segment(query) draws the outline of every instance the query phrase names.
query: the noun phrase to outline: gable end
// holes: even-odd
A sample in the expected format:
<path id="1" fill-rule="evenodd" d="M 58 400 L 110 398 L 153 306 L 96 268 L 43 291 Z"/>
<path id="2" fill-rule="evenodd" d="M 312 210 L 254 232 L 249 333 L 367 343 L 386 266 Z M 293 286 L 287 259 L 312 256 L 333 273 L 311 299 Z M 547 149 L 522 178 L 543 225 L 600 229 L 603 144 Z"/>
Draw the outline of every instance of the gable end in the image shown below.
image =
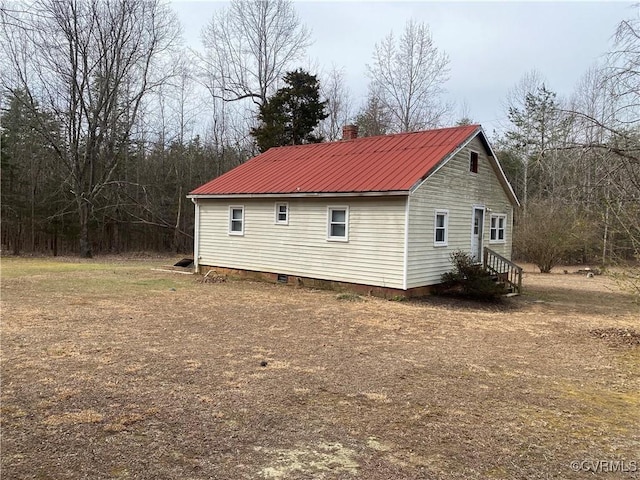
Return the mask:
<path id="1" fill-rule="evenodd" d="M 478 129 L 474 132 L 452 152 L 445 157 L 428 172 L 417 182 L 410 188 L 410 193 L 413 193 L 433 175 L 445 165 L 461 151 L 471 142 L 478 137 L 484 148 L 492 168 L 511 203 L 515 206 L 520 206 L 520 203 L 515 194 L 498 161 L 496 156 L 487 139 L 482 127 L 478 127 Z"/>

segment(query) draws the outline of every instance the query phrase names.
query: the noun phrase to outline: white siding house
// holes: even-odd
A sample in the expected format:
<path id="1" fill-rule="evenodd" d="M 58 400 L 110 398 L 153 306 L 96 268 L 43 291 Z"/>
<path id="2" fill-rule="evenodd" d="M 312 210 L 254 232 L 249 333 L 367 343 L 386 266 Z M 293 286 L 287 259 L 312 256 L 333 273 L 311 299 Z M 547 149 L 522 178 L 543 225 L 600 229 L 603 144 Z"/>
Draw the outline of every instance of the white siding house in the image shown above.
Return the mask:
<path id="1" fill-rule="evenodd" d="M 513 210 L 518 203 L 480 127 L 474 126 L 454 128 L 328 143 L 272 149 L 195 190 L 189 196 L 196 205 L 195 262 L 197 270 L 204 268 L 264 273 L 303 279 L 313 279 L 366 286 L 409 294 L 439 282 L 441 274 L 451 269 L 450 254 L 456 250 L 471 252 L 481 261 L 483 247 L 488 247 L 504 257 L 511 258 Z"/>

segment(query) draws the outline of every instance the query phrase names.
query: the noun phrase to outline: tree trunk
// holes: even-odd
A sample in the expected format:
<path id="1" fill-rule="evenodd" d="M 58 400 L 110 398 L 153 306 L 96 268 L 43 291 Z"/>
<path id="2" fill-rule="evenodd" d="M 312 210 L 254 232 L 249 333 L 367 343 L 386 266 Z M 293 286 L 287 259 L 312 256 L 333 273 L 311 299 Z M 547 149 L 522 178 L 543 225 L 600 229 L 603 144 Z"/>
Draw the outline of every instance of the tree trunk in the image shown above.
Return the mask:
<path id="1" fill-rule="evenodd" d="M 79 206 L 79 215 L 80 237 L 80 258 L 92 258 L 92 251 L 89 236 L 89 227 L 90 207 L 89 203 L 80 199 L 81 202 Z"/>
<path id="2" fill-rule="evenodd" d="M 58 228 L 57 223 L 54 223 L 54 228 L 52 246 L 52 253 L 55 258 L 58 254 Z"/>
<path id="3" fill-rule="evenodd" d="M 180 246 L 179 242 L 180 234 L 180 230 L 179 230 L 181 218 L 182 202 L 182 186 L 179 187 L 178 202 L 178 207 L 174 232 L 173 245 L 173 249 L 177 254 L 180 250 Z"/>
<path id="4" fill-rule="evenodd" d="M 15 230 L 13 246 L 13 255 L 20 255 L 21 246 L 22 228 L 22 223 L 18 220 Z"/>
<path id="5" fill-rule="evenodd" d="M 606 265 L 606 261 L 608 250 L 609 225 L 609 204 L 607 203 L 605 211 L 604 222 L 604 228 L 602 246 L 602 266 Z"/>
<path id="6" fill-rule="evenodd" d="M 528 203 L 528 178 L 529 162 L 528 157 L 523 164 L 523 205 L 525 213 L 526 214 L 527 207 Z"/>

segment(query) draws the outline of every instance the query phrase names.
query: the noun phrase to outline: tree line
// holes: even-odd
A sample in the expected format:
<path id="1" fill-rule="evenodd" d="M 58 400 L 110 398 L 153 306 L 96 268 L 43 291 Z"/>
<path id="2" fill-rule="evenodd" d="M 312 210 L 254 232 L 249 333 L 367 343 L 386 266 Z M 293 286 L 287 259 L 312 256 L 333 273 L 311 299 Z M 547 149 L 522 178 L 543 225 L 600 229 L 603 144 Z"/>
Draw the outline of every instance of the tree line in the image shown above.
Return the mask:
<path id="1" fill-rule="evenodd" d="M 37 0 L 30 4 L 0 3 L 1 87 L 2 249 L 14 252 L 76 253 L 87 258 L 94 253 L 145 250 L 188 252 L 192 249 L 193 211 L 185 196 L 193 188 L 225 172 L 270 146 L 339 140 L 343 124 L 357 123 L 362 137 L 474 122 L 468 111 L 455 118 L 455 106 L 443 100 L 451 60 L 435 45 L 428 24 L 409 20 L 400 34 L 389 33 L 374 46 L 367 70 L 370 89 L 362 105 L 356 105 L 345 83 L 345 70 L 335 67 L 313 73 L 301 68 L 312 36 L 288 0 L 233 0 L 215 13 L 203 31 L 201 49 L 189 50 L 182 45 L 181 28 L 174 12 L 159 0 Z M 582 78 L 571 98 L 559 98 L 540 73 L 531 72 L 512 88 L 505 100 L 506 125 L 492 139 L 500 160 L 523 205 L 516 218 L 515 253 L 523 259 L 539 259 L 543 269 L 559 261 L 606 262 L 638 256 L 640 239 L 638 130 L 640 26 L 636 19 L 621 21 L 610 52 Z"/>
<path id="2" fill-rule="evenodd" d="M 514 252 L 515 257 L 535 262 L 544 273 L 559 263 L 597 263 L 602 265 L 640 260 L 640 132 L 638 128 L 638 103 L 640 88 L 638 71 L 634 66 L 640 58 L 639 23 L 624 22 L 617 32 L 615 45 L 602 64 L 594 67 L 584 74 L 571 98 L 562 99 L 550 89 L 541 74 L 533 71 L 524 76 L 510 93 L 507 104 L 509 128 L 495 139 L 500 160 L 522 204 L 515 219 Z M 637 47 L 634 51 L 627 48 L 630 41 Z"/>

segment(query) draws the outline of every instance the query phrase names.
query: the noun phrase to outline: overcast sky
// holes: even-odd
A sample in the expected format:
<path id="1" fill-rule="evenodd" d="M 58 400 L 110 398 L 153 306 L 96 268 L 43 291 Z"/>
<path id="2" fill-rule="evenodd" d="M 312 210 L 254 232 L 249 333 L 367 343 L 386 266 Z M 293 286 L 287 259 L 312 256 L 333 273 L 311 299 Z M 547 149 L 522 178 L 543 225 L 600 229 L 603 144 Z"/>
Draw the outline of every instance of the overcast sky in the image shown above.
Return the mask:
<path id="1" fill-rule="evenodd" d="M 569 96 L 581 75 L 611 48 L 612 36 L 619 21 L 637 15 L 631 2 L 417 2 L 296 1 L 295 6 L 302 22 L 312 30 L 313 45 L 308 49 L 309 61 L 302 63 L 302 68 L 314 64 L 328 69 L 333 65 L 344 67 L 348 85 L 358 106 L 365 100 L 367 89 L 366 64 L 370 63 L 374 45 L 392 30 L 399 35 L 408 19 L 426 22 L 430 26 L 436 46 L 450 56 L 451 76 L 446 85 L 448 97 L 459 105 L 466 101 L 471 119 L 482 124 L 488 133 L 506 122 L 503 104 L 507 92 L 526 73 L 536 68 L 548 81 L 548 86 L 560 95 Z M 227 3 L 207 1 L 174 1 L 172 5 L 182 22 L 186 44 L 200 49 L 200 33 L 214 11 L 224 7 Z M 458 109 L 453 118 L 460 117 Z"/>

